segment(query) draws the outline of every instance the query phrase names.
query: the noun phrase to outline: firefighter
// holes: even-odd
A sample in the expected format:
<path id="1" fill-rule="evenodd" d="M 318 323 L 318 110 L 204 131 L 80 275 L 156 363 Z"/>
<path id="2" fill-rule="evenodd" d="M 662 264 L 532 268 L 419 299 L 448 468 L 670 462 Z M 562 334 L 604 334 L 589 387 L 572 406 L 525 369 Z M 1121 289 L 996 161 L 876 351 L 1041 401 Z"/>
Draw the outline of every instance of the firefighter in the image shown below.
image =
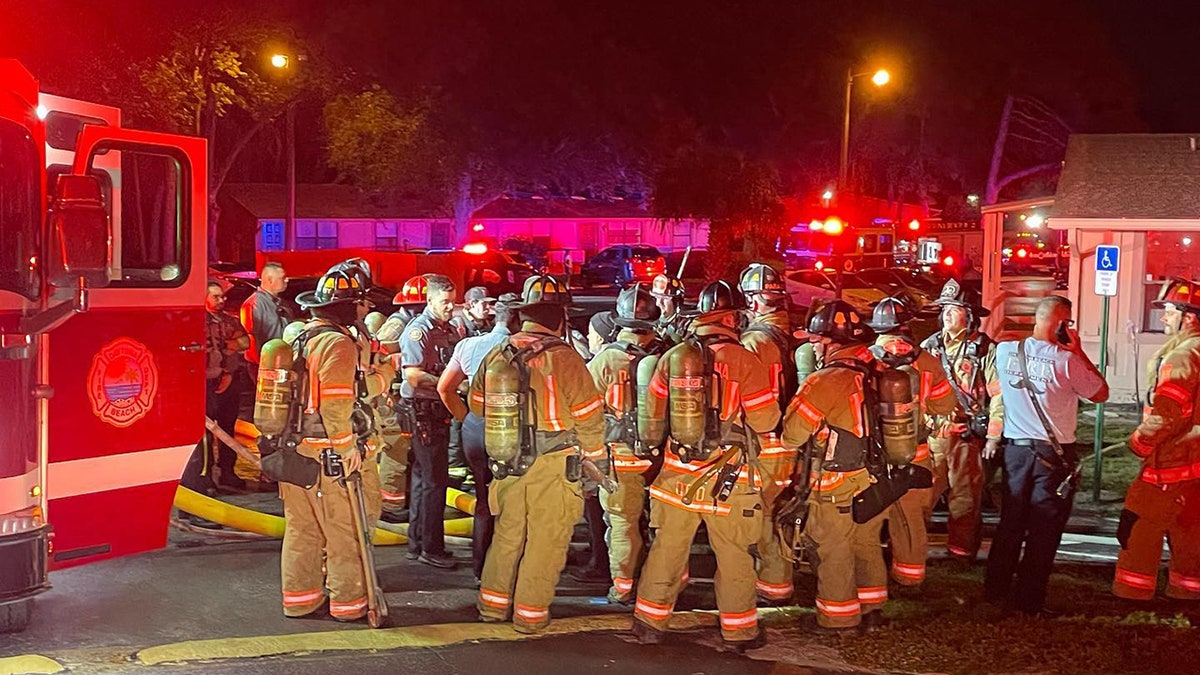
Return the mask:
<path id="1" fill-rule="evenodd" d="M 651 487 L 651 527 L 657 531 L 638 584 L 632 633 L 643 645 L 662 642 L 677 596 L 685 582 L 690 549 L 697 527 L 704 522 L 717 563 L 715 586 L 722 638 L 728 650 L 741 651 L 761 645 L 764 637 L 757 623 L 755 563 L 752 550 L 762 531 L 763 506 L 759 492 L 761 481 L 756 458 L 759 436 L 774 430 L 781 416 L 766 367 L 738 341 L 740 297 L 729 283 L 721 281 L 708 285 L 700 295 L 699 310 L 684 341 L 668 350 L 658 362 L 642 403 L 651 419 L 669 419 L 670 429 L 661 470 Z"/>
<path id="2" fill-rule="evenodd" d="M 386 359 L 368 373 L 363 366 L 371 360 L 370 350 L 350 329 L 366 315 L 370 306 L 366 294 L 370 286 L 369 270 L 352 260 L 333 267 L 318 282 L 316 290 L 299 296 L 298 302 L 313 315 L 298 343 L 307 364 L 308 399 L 292 401 L 302 412 L 303 437 L 298 439 L 298 453 L 317 461 L 326 450 L 337 454 L 347 476 L 360 470 L 368 495 L 375 480 L 371 463 L 375 443 L 368 415 L 356 415 L 357 395 L 361 381 L 368 397 L 380 395 L 395 373 Z M 355 533 L 354 512 L 346 486 L 321 471 L 318 484 L 308 489 L 280 480 L 280 494 L 284 504 L 285 529 L 282 551 L 282 588 L 284 614 L 288 617 L 306 616 L 321 608 L 328 594 L 330 616 L 340 621 L 350 621 L 363 617 L 367 611 L 366 583 Z M 378 500 L 368 506 L 368 518 L 378 513 Z M 367 429 L 357 428 L 355 419 L 367 421 Z"/>
<path id="3" fill-rule="evenodd" d="M 954 412 L 935 416 L 929 445 L 933 456 L 935 481 L 931 501 L 935 504 L 945 492 L 949 491 L 948 551 L 953 559 L 968 565 L 974 561 L 981 543 L 981 503 L 985 483 L 982 450 L 987 438 L 1000 438 L 1003 427 L 1002 411 L 999 407 L 994 414 L 989 412 L 989 400 L 999 392 L 988 390 L 986 372 L 994 366 L 994 343 L 979 328 L 979 321 L 989 313 L 980 303 L 977 295 L 951 278 L 943 287 L 935 304 L 941 307 L 940 330 L 927 338 L 920 346 L 941 363 L 957 401 Z"/>
<path id="4" fill-rule="evenodd" d="M 477 605 L 481 621 L 498 623 L 511 617 L 515 630 L 524 633 L 538 633 L 550 623 L 549 606 L 565 563 L 572 533 L 583 512 L 582 486 L 574 470 L 586 461 L 604 461 L 604 432 L 603 403 L 582 358 L 561 339 L 565 332 L 570 294 L 564 284 L 549 276 L 534 276 L 525 282 L 523 302 L 516 305 L 522 329 L 489 352 L 470 382 L 470 411 L 485 420 L 485 447 L 494 475 L 489 496 L 496 519 L 494 536 L 484 564 Z M 512 420 L 511 435 L 492 435 Z"/>
<path id="5" fill-rule="evenodd" d="M 934 468 L 929 445 L 927 420 L 930 415 L 946 416 L 953 412 L 957 404 L 944 370 L 936 358 L 916 345 L 906 325 L 912 318 L 901 300 L 894 298 L 885 298 L 876 305 L 869 325 L 878 335 L 871 352 L 878 362 L 891 367 L 908 366 L 917 372 L 918 388 L 916 392 L 921 424 L 915 429 L 917 436 L 916 453 L 911 462 L 932 473 Z M 887 516 L 892 558 L 890 577 L 902 586 L 919 586 L 925 578 L 928 541 L 926 525 L 933 509 L 932 488 L 915 488 L 907 491 L 889 510 Z"/>
<path id="6" fill-rule="evenodd" d="M 663 350 L 655 330 L 659 309 L 650 293 L 639 284 L 621 291 L 617 299 L 615 323 L 621 328 L 614 342 L 601 349 L 588 365 L 597 389 L 603 396 L 605 403 L 606 438 L 612 466 L 618 478 L 616 492 L 600 494 L 600 502 L 608 518 L 608 553 L 612 584 L 608 597 L 610 601 L 627 605 L 633 603 L 635 582 L 645 549 L 641 531 L 645 504 L 647 478 L 655 468 L 649 448 L 639 441 L 636 424 L 638 372 L 643 369 L 643 359 L 658 357 Z"/>
<path id="7" fill-rule="evenodd" d="M 741 274 L 738 288 L 745 297 L 752 317 L 748 326 L 741 334 L 741 343 L 757 356 L 769 372 L 772 384 L 772 393 L 783 412 L 796 389 L 796 372 L 792 358 L 791 332 L 787 309 L 787 297 L 781 275 L 771 267 L 762 263 L 752 263 Z M 793 595 L 793 566 L 781 553 L 773 525 L 773 506 L 781 491 L 789 485 L 794 468 L 796 454 L 785 449 L 780 443 L 778 429 L 764 439 L 759 458 L 764 474 L 764 507 L 763 530 L 757 548 L 759 559 L 757 593 L 766 604 L 786 604 Z"/>
<path id="8" fill-rule="evenodd" d="M 411 419 L 412 497 L 409 506 L 409 558 L 440 569 L 454 568 L 454 557 L 445 550 L 443 516 L 448 479 L 450 414 L 437 392 L 437 383 L 451 356 L 457 336 L 450 325 L 455 299 L 455 288 L 449 277 L 430 273 L 425 278 L 427 286 L 427 303 L 423 311 L 408 323 L 399 341 L 400 359 L 398 378 L 400 382 L 401 414 Z"/>
<path id="9" fill-rule="evenodd" d="M 681 281 L 677 278 L 663 274 L 659 274 L 652 280 L 650 293 L 655 299 L 660 311 L 660 317 L 658 323 L 658 331 L 662 339 L 670 344 L 676 344 L 680 341 L 686 319 L 683 313 L 685 290 Z"/>
<path id="10" fill-rule="evenodd" d="M 381 430 L 384 444 L 384 449 L 380 457 L 380 477 L 383 508 L 381 519 L 390 523 L 403 523 L 409 521 L 408 498 L 408 472 L 412 430 L 406 429 L 407 419 L 401 421 L 398 412 L 400 382 L 393 382 L 391 396 L 392 414 L 384 416 L 386 421 Z M 406 281 L 402 288 L 393 298 L 393 303 L 398 308 L 387 317 L 375 334 L 382 350 L 387 353 L 398 353 L 400 339 L 407 325 L 425 304 L 428 285 L 424 276 L 415 276 Z M 400 357 L 396 354 L 393 363 Z"/>
<path id="11" fill-rule="evenodd" d="M 1150 366 L 1149 409 L 1131 437 L 1129 448 L 1144 461 L 1139 477 L 1129 488 L 1120 520 L 1117 536 L 1121 546 L 1112 587 L 1114 595 L 1131 600 L 1151 600 L 1156 592 L 1164 534 L 1170 546 L 1170 558 L 1166 597 L 1183 600 L 1200 600 L 1200 441 L 1191 432 L 1198 419 L 1195 403 L 1200 395 L 1200 286 L 1194 281 L 1168 280 L 1153 305 L 1164 310 L 1162 321 L 1168 340 L 1156 353 Z"/>
<path id="12" fill-rule="evenodd" d="M 782 441 L 786 448 L 797 449 L 814 437 L 821 458 L 807 479 L 814 482 L 808 498 L 808 517 L 804 536 L 815 546 L 817 561 L 816 625 L 829 631 L 852 629 L 864 623 L 870 626 L 882 625 L 880 610 L 886 600 L 888 575 L 879 544 L 883 514 L 864 524 L 857 524 L 852 516 L 852 500 L 873 482 L 867 468 L 874 416 L 865 408 L 867 379 L 875 367 L 868 346 L 873 332 L 849 304 L 841 300 L 826 303 L 811 315 L 806 331 L 798 331 L 795 335 L 824 344 L 822 367 L 809 376 L 789 405 L 784 424 Z"/>

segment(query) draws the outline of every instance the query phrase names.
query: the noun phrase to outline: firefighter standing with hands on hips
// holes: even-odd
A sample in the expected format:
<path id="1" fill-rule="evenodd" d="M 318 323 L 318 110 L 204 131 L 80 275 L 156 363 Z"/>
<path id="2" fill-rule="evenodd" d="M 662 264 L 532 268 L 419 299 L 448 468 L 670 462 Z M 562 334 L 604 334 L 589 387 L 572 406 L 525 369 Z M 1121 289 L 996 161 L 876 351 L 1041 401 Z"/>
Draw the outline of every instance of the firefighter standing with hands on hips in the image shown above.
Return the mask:
<path id="1" fill-rule="evenodd" d="M 608 594 L 609 601 L 632 605 L 635 598 L 634 587 L 645 549 L 641 531 L 641 523 L 645 509 L 646 486 L 661 458 L 660 450 L 645 443 L 638 434 L 637 417 L 643 413 L 638 394 L 648 383 L 664 347 L 654 331 L 660 310 L 650 294 L 639 284 L 621 291 L 617 300 L 615 322 L 621 329 L 615 342 L 604 347 L 588 364 L 597 390 L 603 395 L 605 406 L 606 442 L 617 477 L 617 489 L 612 493 L 601 492 L 600 500 L 608 519 L 608 553 L 613 585 Z"/>
<path id="2" fill-rule="evenodd" d="M 411 426 L 412 484 L 410 504 L 409 550 L 406 557 L 437 568 L 448 569 L 455 566 L 455 559 L 445 549 L 443 516 L 449 476 L 448 467 L 450 413 L 436 391 L 438 378 L 448 362 L 457 337 L 450 324 L 455 302 L 455 288 L 449 277 L 430 273 L 425 278 L 428 290 L 426 308 L 407 324 L 400 339 L 400 409 L 397 414 Z"/>
<path id="3" fill-rule="evenodd" d="M 989 374 L 994 368 L 994 344 L 987 335 L 979 331 L 979 320 L 990 313 L 981 306 L 977 295 L 951 278 L 944 286 L 936 302 L 941 308 L 941 329 L 922 342 L 922 348 L 939 360 L 957 400 L 955 410 L 949 414 L 938 414 L 933 419 L 933 434 L 930 443 L 934 464 L 934 482 L 932 501 L 936 503 L 944 492 L 949 491 L 948 551 L 953 559 L 965 564 L 973 562 L 980 548 L 982 523 L 981 506 L 984 487 L 983 446 L 988 439 L 999 440 L 1004 429 L 1001 409 L 991 412 L 990 399 L 999 394 L 998 388 L 988 389 Z"/>
<path id="4" fill-rule="evenodd" d="M 697 527 L 704 522 L 717 563 L 716 594 L 722 636 L 727 650 L 741 651 L 762 645 L 763 635 L 757 622 L 755 562 L 751 550 L 761 535 L 763 511 L 756 458 L 759 436 L 774 430 L 780 416 L 767 368 L 738 341 L 740 298 L 731 285 L 721 280 L 707 286 L 700 295 L 699 310 L 684 341 L 667 351 L 658 361 L 644 401 L 648 423 L 659 420 L 657 433 L 643 432 L 643 441 L 651 442 L 664 436 L 663 420 L 670 425 L 661 471 L 651 487 L 651 527 L 658 530 L 638 583 L 633 625 L 633 634 L 643 645 L 662 642 L 677 596 L 685 582 L 690 551 Z"/>
<path id="5" fill-rule="evenodd" d="M 888 368 L 899 368 L 912 373 L 912 390 L 917 415 L 914 420 L 915 454 L 911 462 L 933 475 L 934 467 L 930 449 L 928 419 L 932 416 L 949 416 L 956 408 L 956 399 L 940 362 L 927 351 L 917 346 L 906 326 L 911 317 L 901 300 L 886 297 L 875 306 L 869 326 L 879 335 L 870 350 L 877 362 Z M 933 488 L 909 489 L 888 511 L 887 518 L 892 557 L 891 576 L 901 586 L 919 586 L 925 579 L 928 548 L 927 524 L 935 500 Z"/>
<path id="6" fill-rule="evenodd" d="M 882 514 L 861 525 L 853 516 L 853 499 L 874 483 L 869 468 L 875 413 L 869 410 L 867 388 L 875 366 L 867 345 L 873 340 L 873 333 L 848 302 L 832 300 L 816 310 L 805 329 L 795 335 L 824 344 L 822 367 L 809 376 L 791 402 L 784 422 L 783 445 L 796 450 L 813 439 L 816 457 L 809 476 L 796 479 L 812 481 L 807 500 L 808 513 L 804 535 L 815 545 L 817 582 L 816 619 L 817 627 L 830 630 L 852 629 L 864 623 L 870 626 L 881 625 L 881 609 L 887 598 L 887 573 L 880 546 Z"/>
<path id="7" fill-rule="evenodd" d="M 1171 280 L 1166 283 L 1154 305 L 1164 310 L 1162 321 L 1168 340 L 1156 353 L 1150 367 L 1149 409 L 1129 441 L 1130 449 L 1144 461 L 1142 471 L 1128 490 L 1117 534 L 1121 546 L 1112 587 L 1114 595 L 1131 600 L 1151 600 L 1156 592 L 1164 534 L 1171 549 L 1166 597 L 1182 600 L 1200 600 L 1200 439 L 1193 433 L 1200 418 L 1195 404 L 1200 400 L 1200 285 L 1193 281 Z"/>
<path id="8" fill-rule="evenodd" d="M 550 623 L 549 607 L 566 560 L 572 532 L 583 513 L 581 475 L 590 467 L 593 478 L 599 475 L 598 463 L 605 464 L 603 403 L 581 356 L 564 342 L 570 293 L 564 284 L 549 276 L 534 276 L 525 282 L 523 302 L 515 306 L 521 321 L 521 330 L 490 351 L 473 377 L 469 394 L 471 412 L 484 419 L 485 446 L 494 478 L 488 490 L 492 513 L 496 516 L 495 533 L 484 564 L 477 605 L 482 622 L 500 622 L 511 618 L 517 632 L 538 633 Z"/>
<path id="9" fill-rule="evenodd" d="M 295 452 L 309 461 L 339 462 L 346 477 L 361 471 L 368 521 L 378 516 L 377 481 L 371 457 L 376 440 L 370 413 L 362 407 L 366 400 L 382 393 L 395 374 L 386 360 L 371 368 L 370 344 L 353 330 L 370 308 L 366 295 L 371 283 L 368 269 L 359 261 L 348 261 L 332 268 L 319 280 L 316 290 L 299 296 L 297 301 L 314 316 L 295 343 L 297 360 L 305 361 L 305 381 L 297 384 L 299 391 L 308 393 L 290 402 L 300 418 L 300 436 Z M 307 616 L 322 607 L 328 592 L 329 612 L 335 620 L 351 621 L 365 616 L 368 606 L 364 566 L 355 532 L 357 515 L 346 486 L 325 471 L 316 470 L 320 477 L 308 489 L 279 478 L 280 494 L 284 503 L 285 531 L 282 549 L 282 580 L 284 616 L 292 617 Z M 288 347 L 285 343 L 272 341 L 262 353 L 263 370 L 276 359 L 271 350 Z"/>
<path id="10" fill-rule="evenodd" d="M 773 393 L 782 413 L 797 389 L 797 376 L 792 357 L 791 329 L 787 309 L 787 298 L 782 277 L 775 269 L 763 263 L 752 263 L 742 273 L 739 280 L 739 289 L 745 297 L 751 314 L 750 324 L 741 333 L 741 343 L 759 358 L 769 372 Z M 766 604 L 786 604 L 793 596 L 793 566 L 782 553 L 773 526 L 773 507 L 780 494 L 789 484 L 797 455 L 781 446 L 778 428 L 763 439 L 758 461 L 764 473 L 763 498 L 764 510 L 763 531 L 757 546 L 759 561 L 757 593 Z"/>

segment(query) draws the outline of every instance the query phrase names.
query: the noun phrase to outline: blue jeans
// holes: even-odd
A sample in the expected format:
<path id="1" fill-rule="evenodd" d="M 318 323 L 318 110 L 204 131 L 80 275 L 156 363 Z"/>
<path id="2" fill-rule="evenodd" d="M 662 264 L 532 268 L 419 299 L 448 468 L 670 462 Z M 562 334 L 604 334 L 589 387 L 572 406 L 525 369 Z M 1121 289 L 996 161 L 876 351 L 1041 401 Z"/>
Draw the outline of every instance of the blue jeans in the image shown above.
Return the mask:
<path id="1" fill-rule="evenodd" d="M 474 479 L 476 503 L 473 515 L 472 555 L 475 577 L 481 577 L 486 553 L 492 539 L 494 530 L 494 521 L 489 504 L 489 484 L 492 479 L 484 446 L 484 420 L 470 412 L 462 421 L 462 444 L 463 454 Z"/>
<path id="2" fill-rule="evenodd" d="M 1043 608 L 1054 558 L 1073 505 L 1074 489 L 1068 489 L 1061 498 L 1055 493 L 1068 473 L 1050 446 L 1043 444 L 1036 447 L 1015 445 L 1009 442 L 1003 448 L 1003 467 L 1005 480 L 1000 522 L 989 553 L 985 585 L 985 596 L 989 601 L 998 603 L 1008 601 L 1021 611 L 1035 613 Z"/>

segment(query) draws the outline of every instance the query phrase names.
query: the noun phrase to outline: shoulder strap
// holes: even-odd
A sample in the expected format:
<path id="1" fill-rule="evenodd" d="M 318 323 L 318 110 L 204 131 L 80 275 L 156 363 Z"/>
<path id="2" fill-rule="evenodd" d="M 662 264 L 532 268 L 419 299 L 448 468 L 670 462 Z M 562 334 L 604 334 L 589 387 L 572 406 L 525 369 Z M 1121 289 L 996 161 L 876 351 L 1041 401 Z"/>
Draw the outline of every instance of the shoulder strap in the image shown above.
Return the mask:
<path id="1" fill-rule="evenodd" d="M 962 389 L 959 384 L 952 365 L 949 360 L 947 350 L 939 337 L 939 357 L 944 371 L 958 402 L 963 408 L 965 412 L 970 413 L 976 411 L 979 406 L 979 402 L 968 392 Z M 978 368 L 972 368 L 972 378 L 977 376 Z"/>
<path id="2" fill-rule="evenodd" d="M 1057 456 L 1062 459 L 1066 456 L 1061 445 L 1053 431 L 1050 421 L 1041 406 L 1036 396 L 1033 384 L 1028 375 L 1027 360 L 1025 348 L 1026 339 L 1022 339 L 1018 342 L 1017 349 L 1018 359 L 1021 375 L 1021 383 L 1027 394 Z"/>

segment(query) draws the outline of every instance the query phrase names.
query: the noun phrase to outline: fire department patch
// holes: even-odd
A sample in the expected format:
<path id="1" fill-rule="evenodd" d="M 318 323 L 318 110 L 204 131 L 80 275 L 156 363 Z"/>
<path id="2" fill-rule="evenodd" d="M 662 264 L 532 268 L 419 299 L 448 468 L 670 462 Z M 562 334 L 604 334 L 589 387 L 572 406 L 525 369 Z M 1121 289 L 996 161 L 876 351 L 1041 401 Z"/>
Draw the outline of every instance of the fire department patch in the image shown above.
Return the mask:
<path id="1" fill-rule="evenodd" d="M 95 415 L 112 426 L 119 427 L 128 427 L 146 415 L 153 406 L 158 384 L 158 371 L 153 356 L 146 346 L 125 336 L 108 343 L 93 357 L 87 380 L 87 392 Z"/>

